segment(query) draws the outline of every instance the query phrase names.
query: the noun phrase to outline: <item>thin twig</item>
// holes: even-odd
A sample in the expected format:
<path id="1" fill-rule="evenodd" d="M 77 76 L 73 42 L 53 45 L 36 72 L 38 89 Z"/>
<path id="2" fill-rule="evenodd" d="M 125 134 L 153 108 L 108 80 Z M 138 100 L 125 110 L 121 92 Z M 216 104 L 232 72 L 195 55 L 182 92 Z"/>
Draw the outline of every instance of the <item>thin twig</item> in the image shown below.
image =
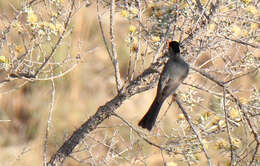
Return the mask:
<path id="1" fill-rule="evenodd" d="M 199 73 L 203 76 L 214 82 L 221 87 L 225 86 L 222 84 L 224 83 L 220 81 L 215 78 L 209 74 L 202 70 L 192 67 L 190 67 L 191 69 Z"/>
<path id="2" fill-rule="evenodd" d="M 216 96 L 221 97 L 222 96 L 221 93 L 217 93 L 208 89 L 204 89 L 206 88 L 199 86 L 201 85 L 195 85 L 188 83 L 184 82 L 181 84 L 186 85 L 197 89 L 208 93 Z"/>
<path id="3" fill-rule="evenodd" d="M 114 67 L 115 76 L 117 89 L 118 93 L 122 93 L 120 92 L 122 87 L 122 82 L 119 70 L 119 66 L 117 58 L 117 54 L 116 47 L 114 40 L 115 37 L 114 32 L 114 16 L 115 4 L 115 0 L 111 0 L 110 13 L 110 39 L 112 50 L 112 54 L 110 54 L 110 58 Z"/>
<path id="4" fill-rule="evenodd" d="M 21 160 L 22 157 L 31 150 L 28 146 L 24 147 L 23 149 L 16 157 L 11 163 L 9 163 L 10 166 L 15 165 L 16 162 L 20 160 Z"/>
<path id="5" fill-rule="evenodd" d="M 138 16 L 139 24 L 138 29 L 139 27 L 138 32 L 138 37 L 137 50 L 135 52 L 135 57 L 134 61 L 133 70 L 131 74 L 130 81 L 132 81 L 134 76 L 135 71 L 138 58 L 139 54 L 141 49 L 140 50 L 141 34 L 141 24 L 140 24 L 142 19 L 141 4 L 139 3 L 142 3 L 138 0 L 138 10 L 139 8 L 138 12 Z"/>
<path id="6" fill-rule="evenodd" d="M 0 120 L 0 124 L 2 122 L 11 122 L 11 120 Z"/>
<path id="7" fill-rule="evenodd" d="M 168 152 L 171 152 L 171 150 L 169 149 L 156 144 L 150 141 L 142 135 L 141 135 L 139 131 L 138 131 L 128 122 L 123 118 L 117 114 L 115 113 L 113 113 L 113 115 L 121 120 L 125 123 L 132 129 L 134 130 L 132 131 L 135 131 L 137 135 L 143 139 L 144 141 L 153 146 L 161 150 L 164 150 Z"/>
<path id="8" fill-rule="evenodd" d="M 8 94 L 17 90 L 24 86 L 28 83 L 30 82 L 28 80 L 24 80 L 26 81 L 22 83 L 16 87 L 12 87 L 12 89 L 6 91 L 0 92 L 1 96 L 2 95 Z M 8 79 L 9 81 L 8 82 L 12 80 L 10 79 Z M 11 79 L 13 80 L 14 80 L 16 79 Z"/>
<path id="9" fill-rule="evenodd" d="M 223 89 L 223 109 L 225 117 L 225 121 L 227 130 L 228 138 L 230 146 L 230 152 L 231 156 L 229 157 L 231 157 L 230 166 L 232 166 L 234 159 L 234 155 L 232 142 L 232 138 L 230 130 L 228 118 L 228 114 L 226 108 L 226 91 L 224 86 Z"/>
<path id="10" fill-rule="evenodd" d="M 219 16 L 220 17 L 235 18 L 236 19 L 245 20 L 247 22 L 251 22 L 255 23 L 260 24 L 260 21 L 255 20 L 248 18 L 235 15 L 227 15 L 218 13 L 217 15 L 216 13 L 217 18 Z"/>
<path id="11" fill-rule="evenodd" d="M 260 70 L 260 66 L 259 64 L 256 68 L 245 73 L 230 79 L 230 80 L 223 82 L 223 84 L 226 84 L 233 81 L 237 79 L 245 76 L 256 71 Z"/>
<path id="12" fill-rule="evenodd" d="M 200 0 L 196 0 L 197 5 L 200 13 L 202 13 L 203 9 L 202 4 L 201 6 Z"/>
<path id="13" fill-rule="evenodd" d="M 212 165 L 210 159 L 210 158 L 206 149 L 205 145 L 203 143 L 201 138 L 199 134 L 196 130 L 191 121 L 189 116 L 182 106 L 179 100 L 176 97 L 176 102 L 181 110 L 185 118 L 192 130 L 196 136 L 200 144 L 205 155 L 207 159 L 208 165 L 210 166 Z"/>
<path id="14" fill-rule="evenodd" d="M 167 166 L 167 164 L 165 160 L 165 158 L 163 154 L 163 151 L 160 149 L 161 156 L 163 161 L 163 165 L 166 166 Z"/>
<path id="15" fill-rule="evenodd" d="M 172 29 L 176 29 L 171 27 L 175 26 L 174 27 L 177 25 L 173 24 L 174 21 L 176 21 L 176 19 L 173 19 L 171 23 L 170 23 L 168 28 L 165 34 L 162 38 L 160 43 L 161 43 L 154 56 L 153 55 L 153 60 L 152 62 L 154 63 L 159 55 L 162 51 L 165 46 L 166 43 L 168 39 L 168 37 L 170 33 L 171 31 L 172 33 Z"/>
<path id="16" fill-rule="evenodd" d="M 43 156 L 44 166 L 47 166 L 47 148 L 49 133 L 50 128 L 51 124 L 52 116 L 54 107 L 55 95 L 55 84 L 53 79 L 51 80 L 52 86 L 51 101 L 50 105 L 50 109 L 48 115 L 48 119 L 47 123 L 45 136 L 44 141 L 44 147 Z"/>
<path id="17" fill-rule="evenodd" d="M 257 144 L 255 148 L 255 150 L 253 154 L 252 158 L 249 164 L 249 166 L 251 166 L 253 163 L 256 157 L 257 151 L 258 153 L 260 143 L 259 138 L 259 137 L 256 130 L 254 128 L 251 121 L 250 120 L 247 114 L 243 111 L 244 116 L 250 128 L 255 140 Z"/>
<path id="18" fill-rule="evenodd" d="M 104 42 L 107 52 L 109 55 L 110 58 L 112 56 L 110 50 L 106 39 L 105 34 L 102 23 L 101 19 L 101 15 L 99 9 L 99 0 L 97 0 L 97 9 L 98 19 L 99 27 L 101 31 L 102 38 Z"/>
<path id="19" fill-rule="evenodd" d="M 232 39 L 226 36 L 219 36 L 221 37 L 234 42 L 247 46 L 249 46 L 255 48 L 260 48 L 260 45 L 256 45 L 249 43 L 243 41 L 238 39 Z"/>
<path id="20" fill-rule="evenodd" d="M 111 147 L 111 145 L 105 142 L 100 141 L 94 138 L 95 137 L 88 136 L 87 137 L 96 142 L 99 144 L 103 145 L 104 147 L 108 148 L 113 152 L 111 153 L 115 153 L 117 155 L 113 155 L 113 158 L 117 157 L 118 156 L 119 156 L 130 164 L 131 163 L 127 157 L 123 155 L 122 154 L 126 152 L 127 152 L 128 149 L 122 150 L 121 152 L 117 152 L 116 149 Z"/>

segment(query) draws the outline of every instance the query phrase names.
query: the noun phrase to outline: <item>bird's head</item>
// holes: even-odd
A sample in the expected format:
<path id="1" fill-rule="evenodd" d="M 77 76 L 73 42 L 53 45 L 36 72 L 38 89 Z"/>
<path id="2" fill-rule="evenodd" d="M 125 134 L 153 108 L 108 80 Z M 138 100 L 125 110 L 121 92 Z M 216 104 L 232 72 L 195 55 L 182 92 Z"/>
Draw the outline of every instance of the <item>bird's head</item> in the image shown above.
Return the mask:
<path id="1" fill-rule="evenodd" d="M 170 41 L 169 44 L 169 48 L 168 49 L 170 56 L 176 56 L 177 55 L 178 56 L 180 52 L 180 50 L 179 45 L 180 47 L 179 42 L 175 41 Z"/>

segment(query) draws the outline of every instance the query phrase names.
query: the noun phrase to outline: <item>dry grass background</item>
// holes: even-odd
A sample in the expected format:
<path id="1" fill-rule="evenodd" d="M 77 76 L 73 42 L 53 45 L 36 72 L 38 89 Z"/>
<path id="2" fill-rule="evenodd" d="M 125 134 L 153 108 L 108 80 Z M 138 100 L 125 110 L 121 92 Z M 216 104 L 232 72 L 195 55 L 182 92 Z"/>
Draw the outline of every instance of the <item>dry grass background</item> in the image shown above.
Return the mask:
<path id="1" fill-rule="evenodd" d="M 113 68 L 104 46 L 97 20 L 96 6 L 93 5 L 87 8 L 83 8 L 73 16 L 73 20 L 71 24 L 73 31 L 70 39 L 66 39 L 70 49 L 59 49 L 57 54 L 63 56 L 68 51 L 75 57 L 79 52 L 79 44 L 80 48 L 81 59 L 79 65 L 71 72 L 65 76 L 55 80 L 55 87 L 56 91 L 51 130 L 48 141 L 48 157 L 55 152 L 58 148 L 72 133 L 77 128 L 92 115 L 93 115 L 99 106 L 105 103 L 116 95 L 116 88 L 114 82 Z M 43 146 L 46 124 L 50 107 L 52 87 L 50 81 L 31 82 L 16 90 L 6 93 L 0 94 L 0 120 L 9 119 L 9 122 L 0 122 L 0 166 L 20 166 L 41 165 L 43 160 Z M 125 156 L 137 156 L 140 152 L 140 158 L 132 158 L 141 161 L 147 160 L 150 165 L 163 165 L 161 154 L 159 150 L 151 147 L 135 134 L 129 135 L 133 131 L 127 127 L 118 118 L 112 117 L 102 123 L 99 128 L 89 135 L 85 140 L 96 144 L 95 140 L 109 138 L 107 144 L 111 144 L 119 141 L 123 142 L 115 149 L 122 149 L 131 147 Z M 130 122 L 135 125 L 148 109 L 154 97 L 156 88 L 135 96 L 125 102 L 118 110 L 117 113 Z M 117 15 L 116 18 L 116 40 L 118 51 L 120 68 L 123 76 L 127 74 L 128 54 L 129 49 L 125 41 L 127 37 L 129 24 L 127 20 Z M 174 103 L 167 112 L 167 116 L 163 116 L 164 111 L 160 115 L 159 120 L 163 120 L 158 125 L 163 127 L 166 132 L 177 126 L 181 125 L 178 121 L 180 114 L 179 110 Z M 2 17 L 13 17 L 13 10 L 11 4 L 18 8 L 22 5 L 21 2 L 14 0 L 0 1 L 0 9 Z M 260 86 L 260 80 L 259 75 L 255 77 L 244 77 L 234 82 L 234 87 L 245 89 L 249 88 L 253 83 L 259 90 Z M 216 138 L 209 141 L 209 153 L 215 157 L 211 159 L 216 162 L 222 160 L 219 165 L 225 165 L 225 159 L 228 155 L 216 149 L 215 144 Z M 105 156 L 108 149 L 101 144 L 96 146 L 92 153 L 101 159 Z M 214 103 L 219 101 L 205 92 L 200 94 L 204 97 L 208 95 L 208 100 L 204 102 L 204 107 L 210 106 L 214 107 Z M 181 158 L 178 154 L 173 156 L 164 154 L 165 159 L 169 164 L 172 160 L 181 165 L 187 164 L 177 160 Z M 88 165 L 77 161 L 76 159 L 68 158 L 65 165 Z M 19 80 L 1 89 L 4 92 L 18 86 L 20 84 Z M 187 78 L 187 82 L 209 82 L 198 77 L 195 76 Z M 165 140 L 162 133 L 157 137 L 151 137 L 151 140 L 159 143 Z M 230 55 L 234 55 L 234 51 L 243 53 L 243 47 L 237 47 L 234 43 L 234 50 L 230 49 Z M 116 160 L 109 165 L 131 165 L 123 160 L 122 160 Z M 199 165 L 206 165 L 206 160 L 202 154 L 198 154 L 198 158 L 202 161 Z M 7 19 L 0 18 L 0 30 L 5 27 Z M 202 112 L 199 107 L 193 117 L 194 120 L 200 117 Z M 86 152 L 80 152 L 76 154 L 83 160 L 86 156 Z M 241 93 L 241 97 L 247 98 L 249 93 Z M 182 85 L 179 91 L 185 91 L 187 86 Z M 241 132 L 238 128 L 234 135 L 240 136 Z M 104 26 L 109 25 L 109 20 L 104 19 Z M 258 49 L 254 55 L 259 58 L 260 53 Z M 221 66 L 225 63 L 220 61 L 214 64 Z M 165 103 L 162 110 L 166 110 L 169 104 Z M 204 58 L 210 57 L 210 52 L 205 54 Z M 226 137 L 221 132 L 218 137 Z M 91 53 L 86 51 L 95 48 Z M 205 62 L 205 59 L 201 58 L 201 63 Z M 146 159 L 142 154 L 148 154 Z M 143 165 L 142 161 L 136 164 Z M 2 55 L 6 52 L 2 50 Z M 148 57 L 148 62 L 152 59 Z M 146 67 L 150 64 L 146 63 Z M 155 128 L 154 134 L 157 132 Z"/>

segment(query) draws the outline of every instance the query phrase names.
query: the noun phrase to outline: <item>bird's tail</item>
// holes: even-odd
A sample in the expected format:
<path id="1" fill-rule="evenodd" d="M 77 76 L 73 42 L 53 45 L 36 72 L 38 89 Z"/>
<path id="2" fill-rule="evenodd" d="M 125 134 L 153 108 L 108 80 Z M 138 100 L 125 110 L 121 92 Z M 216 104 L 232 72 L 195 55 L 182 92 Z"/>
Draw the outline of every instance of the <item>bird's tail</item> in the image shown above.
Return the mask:
<path id="1" fill-rule="evenodd" d="M 149 130 L 150 131 L 154 125 L 157 117 L 158 115 L 163 102 L 162 102 L 156 98 L 155 99 L 150 107 L 148 111 L 138 124 L 140 126 L 143 128 L 145 128 Z"/>

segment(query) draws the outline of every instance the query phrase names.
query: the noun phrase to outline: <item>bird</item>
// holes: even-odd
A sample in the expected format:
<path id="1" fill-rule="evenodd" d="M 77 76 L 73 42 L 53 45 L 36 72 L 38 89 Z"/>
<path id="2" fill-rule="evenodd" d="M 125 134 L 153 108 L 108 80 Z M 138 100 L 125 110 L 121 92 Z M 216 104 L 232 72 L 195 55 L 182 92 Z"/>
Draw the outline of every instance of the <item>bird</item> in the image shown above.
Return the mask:
<path id="1" fill-rule="evenodd" d="M 155 123 L 161 107 L 166 98 L 170 96 L 171 95 L 175 95 L 176 90 L 178 87 L 187 76 L 189 72 L 189 66 L 182 58 L 180 54 L 180 46 L 179 42 L 175 41 L 170 41 L 168 47 L 168 53 L 169 59 L 165 65 L 160 75 L 160 76 L 157 88 L 157 92 L 153 102 L 150 107 L 146 114 L 144 116 L 139 122 L 138 125 L 141 127 L 150 131 L 153 127 Z"/>

